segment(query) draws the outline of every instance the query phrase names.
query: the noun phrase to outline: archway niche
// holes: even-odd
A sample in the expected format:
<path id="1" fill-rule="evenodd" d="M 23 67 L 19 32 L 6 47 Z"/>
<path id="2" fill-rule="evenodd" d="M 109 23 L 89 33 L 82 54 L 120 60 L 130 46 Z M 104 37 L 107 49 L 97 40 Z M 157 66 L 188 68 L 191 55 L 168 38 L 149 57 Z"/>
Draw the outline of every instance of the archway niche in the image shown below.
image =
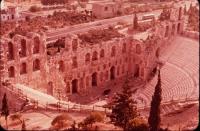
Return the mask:
<path id="1" fill-rule="evenodd" d="M 10 42 L 8 44 L 8 57 L 7 55 L 8 60 L 14 60 L 14 49 L 13 44 L 14 43 Z"/>
<path id="2" fill-rule="evenodd" d="M 105 54 L 104 55 L 104 51 L 103 48 L 100 52 L 100 58 L 103 58 Z"/>
<path id="3" fill-rule="evenodd" d="M 174 29 L 176 29 L 176 25 L 174 23 L 172 26 L 172 35 L 174 35 L 176 30 Z"/>
<path id="4" fill-rule="evenodd" d="M 157 48 L 156 53 L 157 54 L 155 54 L 157 58 L 160 56 L 160 48 Z"/>
<path id="5" fill-rule="evenodd" d="M 20 57 L 25 57 L 26 55 L 26 51 L 27 49 L 26 44 L 26 40 L 24 39 L 21 40 L 21 45 L 20 52 L 19 53 Z"/>
<path id="6" fill-rule="evenodd" d="M 47 93 L 47 94 L 52 95 L 53 95 L 53 82 L 52 81 L 48 82 Z"/>
<path id="7" fill-rule="evenodd" d="M 62 60 L 58 62 L 59 68 L 60 73 L 61 72 L 64 72 L 65 70 L 65 66 L 63 61 Z"/>
<path id="8" fill-rule="evenodd" d="M 115 78 L 115 67 L 113 65 L 110 70 L 110 80 L 114 80 Z"/>
<path id="9" fill-rule="evenodd" d="M 40 69 L 40 63 L 39 59 L 35 59 L 33 62 L 33 71 L 41 70 Z"/>
<path id="10" fill-rule="evenodd" d="M 138 64 L 135 65 L 135 70 L 134 77 L 139 77 L 139 71 L 140 69 Z"/>
<path id="11" fill-rule="evenodd" d="M 93 53 L 92 60 L 93 61 L 98 60 L 98 54 L 95 50 Z"/>
<path id="12" fill-rule="evenodd" d="M 22 63 L 20 66 L 20 74 L 26 74 L 27 72 L 27 67 L 26 63 Z"/>
<path id="13" fill-rule="evenodd" d="M 85 56 L 85 63 L 89 63 L 90 61 L 90 53 L 87 53 Z"/>
<path id="14" fill-rule="evenodd" d="M 92 86 L 97 86 L 97 73 L 96 72 L 92 74 Z"/>
<path id="15" fill-rule="evenodd" d="M 78 81 L 79 80 L 75 79 L 73 80 L 72 81 L 72 94 L 77 93 L 78 93 Z"/>
<path id="16" fill-rule="evenodd" d="M 39 53 L 40 49 L 39 50 L 40 45 L 40 41 L 38 36 L 37 35 L 34 39 L 34 43 L 33 47 L 34 45 L 33 50 L 33 54 Z"/>
<path id="17" fill-rule="evenodd" d="M 116 50 L 115 46 L 113 46 L 111 52 L 111 57 L 115 56 L 116 52 Z"/>
<path id="18" fill-rule="evenodd" d="M 180 33 L 180 28 L 181 24 L 179 23 L 178 22 L 177 29 L 177 33 Z"/>
<path id="19" fill-rule="evenodd" d="M 9 77 L 15 77 L 15 70 L 13 66 L 12 66 L 10 67 L 9 67 L 8 71 Z"/>

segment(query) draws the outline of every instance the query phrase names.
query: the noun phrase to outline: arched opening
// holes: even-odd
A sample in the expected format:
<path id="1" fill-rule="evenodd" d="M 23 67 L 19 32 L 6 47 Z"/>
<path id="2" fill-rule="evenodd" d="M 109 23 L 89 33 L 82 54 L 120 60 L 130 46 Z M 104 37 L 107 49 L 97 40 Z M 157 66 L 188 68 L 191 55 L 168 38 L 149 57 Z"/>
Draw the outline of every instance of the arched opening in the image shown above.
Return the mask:
<path id="1" fill-rule="evenodd" d="M 27 72 L 27 67 L 26 63 L 22 63 L 20 67 L 20 74 L 26 74 Z"/>
<path id="2" fill-rule="evenodd" d="M 136 46 L 136 52 L 137 54 L 141 54 L 141 47 L 138 43 Z"/>
<path id="3" fill-rule="evenodd" d="M 10 41 L 8 44 L 8 57 L 7 55 L 8 60 L 13 60 L 14 58 L 14 48 L 12 43 Z"/>
<path id="4" fill-rule="evenodd" d="M 104 56 L 104 52 L 103 48 L 100 52 L 100 58 L 103 58 Z"/>
<path id="5" fill-rule="evenodd" d="M 177 33 L 180 33 L 180 23 L 178 23 L 177 29 Z"/>
<path id="6" fill-rule="evenodd" d="M 135 70 L 134 77 L 139 77 L 139 65 L 137 63 L 135 66 Z"/>
<path id="7" fill-rule="evenodd" d="M 40 69 L 40 63 L 39 59 L 35 59 L 33 62 L 33 71 L 41 70 Z"/>
<path id="8" fill-rule="evenodd" d="M 127 52 L 126 51 L 126 43 L 123 43 L 122 52 L 123 53 Z"/>
<path id="9" fill-rule="evenodd" d="M 156 51 L 156 57 L 158 58 L 160 54 L 160 49 L 159 47 Z"/>
<path id="10" fill-rule="evenodd" d="M 111 57 L 115 56 L 116 52 L 115 46 L 113 46 L 111 52 Z"/>
<path id="11" fill-rule="evenodd" d="M 9 77 L 15 77 L 15 71 L 13 66 L 12 66 L 10 67 L 9 67 L 8 71 Z"/>
<path id="12" fill-rule="evenodd" d="M 75 51 L 77 50 L 78 46 L 78 40 L 77 39 L 73 39 L 72 44 L 72 50 Z"/>
<path id="13" fill-rule="evenodd" d="M 34 40 L 33 54 L 39 53 L 39 49 L 40 43 L 39 37 L 35 37 Z"/>
<path id="14" fill-rule="evenodd" d="M 181 20 L 182 16 L 182 7 L 180 7 L 179 10 L 179 18 L 177 19 Z"/>
<path id="15" fill-rule="evenodd" d="M 113 65 L 110 70 L 110 79 L 113 80 L 115 79 L 115 67 Z"/>
<path id="16" fill-rule="evenodd" d="M 96 72 L 92 74 L 92 86 L 97 86 L 97 73 Z"/>
<path id="17" fill-rule="evenodd" d="M 165 37 L 168 37 L 169 27 L 170 26 L 166 26 Z"/>
<path id="18" fill-rule="evenodd" d="M 89 63 L 90 61 L 90 53 L 87 53 L 85 56 L 85 63 Z"/>
<path id="19" fill-rule="evenodd" d="M 176 34 L 175 33 L 175 26 L 177 25 L 173 24 L 172 27 L 172 35 Z"/>
<path id="20" fill-rule="evenodd" d="M 95 50 L 93 53 L 92 60 L 93 61 L 98 60 L 98 54 Z"/>
<path id="21" fill-rule="evenodd" d="M 64 72 L 65 68 L 64 62 L 62 60 L 58 62 L 59 67 L 59 71 L 62 72 Z"/>
<path id="22" fill-rule="evenodd" d="M 78 81 L 79 80 L 75 79 L 73 80 L 72 81 L 72 94 L 79 92 L 78 91 Z"/>
<path id="23" fill-rule="evenodd" d="M 48 82 L 47 93 L 47 94 L 52 95 L 53 95 L 53 82 L 49 81 L 51 82 Z"/>
<path id="24" fill-rule="evenodd" d="M 26 47 L 27 49 L 26 45 L 26 41 L 27 40 L 23 39 L 21 41 L 21 48 L 19 52 L 20 57 L 25 57 L 26 55 Z"/>

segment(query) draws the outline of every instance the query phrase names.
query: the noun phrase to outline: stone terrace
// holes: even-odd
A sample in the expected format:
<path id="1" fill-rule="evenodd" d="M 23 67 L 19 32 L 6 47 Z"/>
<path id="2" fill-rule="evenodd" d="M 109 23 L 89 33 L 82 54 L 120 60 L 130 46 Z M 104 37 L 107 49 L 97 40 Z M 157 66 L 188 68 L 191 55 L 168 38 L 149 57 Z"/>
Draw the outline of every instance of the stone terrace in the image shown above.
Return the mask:
<path id="1" fill-rule="evenodd" d="M 164 66 L 163 66 L 161 70 L 162 90 L 162 94 L 163 98 L 162 102 L 170 101 L 172 98 L 175 99 L 193 98 L 198 98 L 199 82 L 199 74 L 198 70 L 199 64 L 198 56 L 199 52 L 199 46 L 198 41 L 178 36 L 171 44 L 170 47 L 165 50 L 161 56 L 161 60 L 166 62 Z M 150 104 L 156 83 L 157 83 L 157 77 L 155 77 L 138 96 L 139 99 L 143 98 L 146 104 Z"/>

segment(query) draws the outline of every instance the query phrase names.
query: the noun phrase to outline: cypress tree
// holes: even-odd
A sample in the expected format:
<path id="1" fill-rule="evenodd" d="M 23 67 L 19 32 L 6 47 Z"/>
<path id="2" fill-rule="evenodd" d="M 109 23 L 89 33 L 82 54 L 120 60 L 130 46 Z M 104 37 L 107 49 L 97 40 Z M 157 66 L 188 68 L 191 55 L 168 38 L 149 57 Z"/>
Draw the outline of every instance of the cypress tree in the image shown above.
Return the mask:
<path id="1" fill-rule="evenodd" d="M 4 116 L 5 116 L 6 124 L 7 129 L 8 128 L 7 123 L 7 118 L 9 114 L 9 110 L 7 102 L 7 97 L 5 92 L 4 95 L 4 96 L 2 100 L 2 104 L 1 115 Z"/>
<path id="2" fill-rule="evenodd" d="M 132 92 L 129 85 L 128 84 L 128 80 L 127 78 L 122 88 L 122 93 L 117 93 L 115 97 L 114 95 L 112 106 L 112 111 L 110 116 L 111 122 L 113 122 L 115 126 L 117 126 L 121 127 L 125 130 L 128 130 L 131 120 L 137 117 L 137 110 L 136 103 L 132 98 Z"/>
<path id="3" fill-rule="evenodd" d="M 160 128 L 160 124 L 161 120 L 160 115 L 160 105 L 162 98 L 161 94 L 162 92 L 161 85 L 160 70 L 158 70 L 158 81 L 156 85 L 154 95 L 152 97 L 151 105 L 150 114 L 148 120 L 150 131 L 158 131 Z"/>
<path id="4" fill-rule="evenodd" d="M 25 131 L 26 129 L 26 127 L 24 119 L 22 122 L 22 129 L 20 130 Z"/>

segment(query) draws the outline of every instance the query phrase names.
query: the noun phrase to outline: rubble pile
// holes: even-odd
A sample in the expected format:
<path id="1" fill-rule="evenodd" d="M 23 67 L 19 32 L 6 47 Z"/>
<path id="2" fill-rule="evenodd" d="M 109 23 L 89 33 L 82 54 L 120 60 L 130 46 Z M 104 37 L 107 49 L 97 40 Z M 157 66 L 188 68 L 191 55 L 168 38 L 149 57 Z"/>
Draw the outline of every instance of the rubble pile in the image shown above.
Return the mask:
<path id="1" fill-rule="evenodd" d="M 107 41 L 113 39 L 111 38 L 122 37 L 125 35 L 120 34 L 116 29 L 112 28 L 107 28 L 109 29 L 101 29 L 95 30 L 91 30 L 86 33 L 82 34 L 78 34 L 79 40 L 80 38 L 82 42 L 80 43 L 84 44 L 82 43 L 87 43 L 92 45 L 96 43 L 99 43 L 103 41 Z"/>

